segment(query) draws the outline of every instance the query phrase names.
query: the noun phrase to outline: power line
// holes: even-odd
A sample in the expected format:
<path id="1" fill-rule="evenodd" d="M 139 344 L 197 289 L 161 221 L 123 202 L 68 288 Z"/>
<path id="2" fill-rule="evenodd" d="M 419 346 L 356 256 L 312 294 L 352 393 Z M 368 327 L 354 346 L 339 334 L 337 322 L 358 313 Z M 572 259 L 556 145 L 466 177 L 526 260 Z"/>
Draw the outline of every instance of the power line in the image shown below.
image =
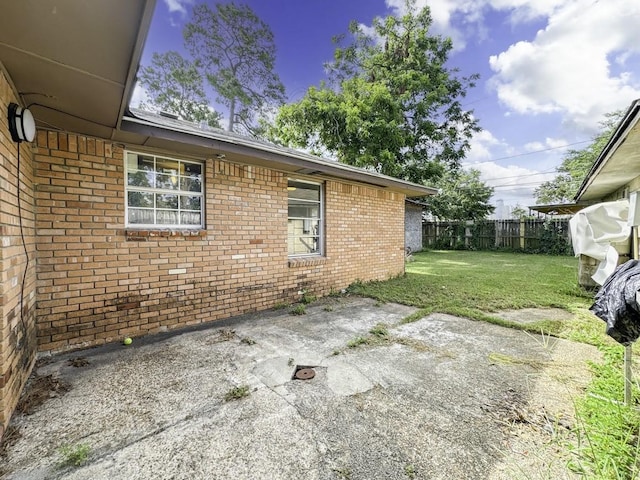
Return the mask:
<path id="1" fill-rule="evenodd" d="M 512 184 L 505 184 L 494 186 L 491 188 L 498 189 L 516 189 L 522 187 L 529 187 L 542 185 L 542 184 L 546 182 L 540 181 L 536 182 L 531 182 Z"/>
<path id="2" fill-rule="evenodd" d="M 482 164 L 487 163 L 494 163 L 503 160 L 511 159 L 529 155 L 560 149 L 565 148 L 572 146 L 587 143 L 589 143 L 593 140 L 585 140 L 564 145 L 560 146 L 552 147 L 514 155 L 502 157 L 495 159 L 470 164 L 471 167 Z"/>
<path id="3" fill-rule="evenodd" d="M 460 105 L 463 107 L 477 103 L 485 100 L 490 98 L 492 97 L 488 95 L 472 101 L 462 104 Z"/>
<path id="4" fill-rule="evenodd" d="M 495 177 L 486 179 L 482 179 L 483 182 L 513 178 L 520 178 L 540 175 L 544 175 L 555 172 L 557 171 L 555 167 L 554 168 L 540 172 L 528 174 L 524 174 L 508 176 L 500 177 Z"/>

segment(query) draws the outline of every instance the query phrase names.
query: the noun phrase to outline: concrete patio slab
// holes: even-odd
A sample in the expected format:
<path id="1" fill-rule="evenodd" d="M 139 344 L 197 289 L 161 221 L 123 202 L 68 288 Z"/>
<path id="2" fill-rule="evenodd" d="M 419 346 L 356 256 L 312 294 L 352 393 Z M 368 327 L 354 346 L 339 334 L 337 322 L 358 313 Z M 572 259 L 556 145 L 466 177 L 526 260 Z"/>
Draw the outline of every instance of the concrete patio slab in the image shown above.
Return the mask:
<path id="1" fill-rule="evenodd" d="M 571 420 L 571 400 L 590 379 L 584 362 L 599 358 L 595 348 L 564 341 L 547 339 L 485 323 L 437 314 L 409 324 L 399 325 L 402 319 L 415 312 L 413 308 L 358 298 L 336 298 L 308 306 L 306 315 L 292 316 L 285 310 L 250 315 L 181 333 L 136 339 L 132 346 L 113 345 L 41 359 L 35 373 L 40 376 L 51 375 L 70 388 L 45 402 L 30 415 L 17 414 L 11 424 L 20 432 L 0 462 L 0 472 L 10 479 L 301 479 L 455 479 L 572 478 L 553 442 Z M 80 467 L 60 466 L 62 445 L 88 445 L 88 459 Z M 366 335 L 379 322 L 390 326 L 387 338 L 349 349 L 347 342 Z M 292 380 L 297 365 L 314 367 L 315 377 L 310 380 Z M 248 386 L 248 397 L 224 401 L 231 388 Z"/>

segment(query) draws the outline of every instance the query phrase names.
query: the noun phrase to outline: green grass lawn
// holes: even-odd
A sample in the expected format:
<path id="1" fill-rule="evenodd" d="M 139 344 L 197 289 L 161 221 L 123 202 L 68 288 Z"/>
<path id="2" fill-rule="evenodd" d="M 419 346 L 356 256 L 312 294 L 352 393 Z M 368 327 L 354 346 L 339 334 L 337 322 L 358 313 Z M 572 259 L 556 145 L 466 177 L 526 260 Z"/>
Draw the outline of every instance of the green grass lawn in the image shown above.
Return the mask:
<path id="1" fill-rule="evenodd" d="M 499 252 L 455 251 L 432 251 L 413 254 L 414 261 L 407 264 L 406 275 L 386 281 L 352 285 L 350 292 L 372 297 L 384 302 L 394 302 L 416 306 L 422 309 L 413 318 L 419 318 L 431 312 L 447 313 L 537 332 L 543 331 L 556 336 L 598 345 L 610 345 L 612 341 L 604 334 L 604 324 L 587 311 L 592 302 L 593 294 L 580 288 L 577 283 L 577 259 L 573 257 L 517 254 Z M 524 326 L 501 319 L 494 315 L 497 311 L 534 307 L 558 307 L 575 314 L 574 319 L 569 321 L 543 321 Z"/>

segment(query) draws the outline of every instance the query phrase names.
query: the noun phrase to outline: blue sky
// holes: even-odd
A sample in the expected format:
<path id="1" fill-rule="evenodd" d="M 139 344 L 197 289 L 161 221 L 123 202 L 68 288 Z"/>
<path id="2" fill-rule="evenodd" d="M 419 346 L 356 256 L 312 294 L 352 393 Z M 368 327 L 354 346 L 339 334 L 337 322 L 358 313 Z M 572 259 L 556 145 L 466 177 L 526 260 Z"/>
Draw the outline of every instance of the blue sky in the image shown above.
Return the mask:
<path id="1" fill-rule="evenodd" d="M 480 169 L 484 181 L 495 187 L 494 202 L 500 199 L 507 205 L 534 205 L 533 189 L 543 181 L 551 179 L 567 148 L 583 148 L 595 133 L 605 113 L 627 107 L 640 93 L 640 0 L 417 0 L 418 6 L 429 5 L 434 22 L 433 33 L 450 36 L 455 46 L 448 65 L 463 74 L 480 73 L 481 79 L 463 103 L 473 110 L 483 129 L 474 139 L 464 166 Z M 271 28 L 277 45 L 277 71 L 286 87 L 289 101 L 299 100 L 309 85 L 317 85 L 324 77 L 323 63 L 332 59 L 333 49 L 332 36 L 346 32 L 351 19 L 368 27 L 374 17 L 403 14 L 404 0 L 244 0 Z M 189 20 L 192 6 L 203 0 L 159 0 L 141 64 L 148 64 L 152 53 L 176 50 L 188 56 L 183 47 L 182 28 Z M 138 88 L 132 102 L 134 106 L 145 94 Z"/>

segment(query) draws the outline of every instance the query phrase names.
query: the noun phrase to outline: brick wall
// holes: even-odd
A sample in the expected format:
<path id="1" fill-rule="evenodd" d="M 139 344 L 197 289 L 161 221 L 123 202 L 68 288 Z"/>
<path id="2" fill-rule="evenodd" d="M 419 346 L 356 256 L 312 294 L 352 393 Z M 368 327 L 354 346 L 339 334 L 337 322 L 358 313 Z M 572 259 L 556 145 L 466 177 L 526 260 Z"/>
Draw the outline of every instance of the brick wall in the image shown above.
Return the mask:
<path id="1" fill-rule="evenodd" d="M 212 159 L 205 160 L 205 231 L 184 232 L 138 231 L 125 229 L 123 149 L 106 141 L 69 134 L 40 131 L 35 162 L 37 173 L 37 226 L 38 260 L 37 308 L 39 349 L 43 351 L 57 351 L 116 341 L 125 336 L 134 336 L 220 319 L 297 300 L 302 289 L 320 296 L 347 286 L 355 280 L 384 279 L 404 272 L 404 196 L 381 189 L 329 180 L 325 181 L 326 257 L 301 261 L 287 260 L 287 174 L 278 171 Z M 178 157 L 180 152 L 165 152 Z"/>
<path id="2" fill-rule="evenodd" d="M 36 350 L 35 313 L 35 238 L 34 227 L 32 147 L 28 142 L 20 144 L 20 165 L 18 169 L 18 150 L 9 133 L 7 115 L 9 102 L 17 103 L 17 99 L 9 82 L 0 69 L 0 239 L 2 245 L 0 259 L 0 438 L 9 420 L 25 382 L 32 368 Z M 20 209 L 18 205 L 18 182 L 20 190 Z"/>

